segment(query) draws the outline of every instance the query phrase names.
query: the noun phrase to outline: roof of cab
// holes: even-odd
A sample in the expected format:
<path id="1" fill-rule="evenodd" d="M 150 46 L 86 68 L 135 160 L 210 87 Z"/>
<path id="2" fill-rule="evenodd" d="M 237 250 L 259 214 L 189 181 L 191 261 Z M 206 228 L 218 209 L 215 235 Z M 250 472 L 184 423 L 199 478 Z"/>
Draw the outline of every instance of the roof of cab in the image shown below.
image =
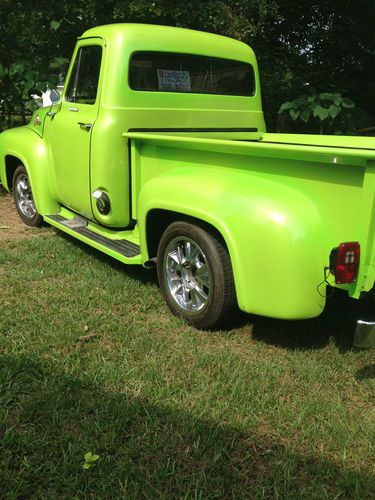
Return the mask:
<path id="1" fill-rule="evenodd" d="M 227 37 L 215 34 L 189 29 L 166 26 L 146 24 L 125 23 L 98 26 L 90 29 L 84 32 L 80 38 L 100 37 L 107 42 L 115 41 L 118 43 L 124 39 L 128 45 L 134 46 L 134 50 L 146 50 L 145 47 L 148 46 L 148 50 L 157 51 L 162 51 L 177 52 L 199 54 L 246 61 L 247 62 L 253 62 L 255 56 L 251 48 L 243 42 Z M 138 47 L 141 41 L 142 48 Z"/>

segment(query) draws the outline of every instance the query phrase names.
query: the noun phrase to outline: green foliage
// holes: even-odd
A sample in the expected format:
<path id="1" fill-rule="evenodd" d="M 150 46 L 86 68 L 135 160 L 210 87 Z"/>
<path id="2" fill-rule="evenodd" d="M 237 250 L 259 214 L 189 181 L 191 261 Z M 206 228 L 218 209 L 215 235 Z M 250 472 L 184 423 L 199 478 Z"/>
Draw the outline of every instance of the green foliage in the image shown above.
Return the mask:
<path id="1" fill-rule="evenodd" d="M 50 29 L 54 31 L 58 30 L 59 28 L 61 23 L 58 21 L 54 21 L 54 20 L 50 22 Z"/>
<path id="2" fill-rule="evenodd" d="M 56 82 L 71 56 L 76 39 L 87 28 L 97 25 L 115 22 L 137 22 L 170 25 L 203 30 L 230 36 L 250 44 L 258 55 L 261 77 L 263 101 L 268 126 L 271 130 L 276 128 L 277 114 L 280 104 L 292 97 L 302 95 L 307 83 L 311 87 L 350 96 L 356 103 L 358 109 L 365 109 L 371 119 L 369 124 L 375 123 L 375 101 L 372 96 L 375 83 L 375 66 L 373 60 L 375 52 L 375 38 L 372 33 L 375 22 L 375 3 L 369 0 L 331 0 L 327 2 L 301 2 L 286 0 L 214 0 L 182 2 L 171 2 L 167 0 L 88 0 L 84 2 L 79 0 L 1 0 L 0 5 L 0 16 L 2 27 L 0 34 L 0 100 L 8 100 L 4 118 L 4 104 L 0 120 L 0 128 L 11 125 L 11 119 L 14 114 L 19 114 L 19 120 L 26 120 L 28 85 L 30 80 Z M 25 68 L 8 77 L 10 69 L 15 64 Z M 61 66 L 48 66 L 55 59 L 61 59 Z M 333 107 L 329 113 L 329 120 L 336 111 Z M 327 112 L 320 110 L 318 119 Z M 337 119 L 345 113 L 340 112 Z"/>
<path id="3" fill-rule="evenodd" d="M 12 63 L 8 68 L 2 68 L 2 76 L 0 82 L 0 87 L 2 91 L 0 111 L 0 128 L 6 125 L 11 126 L 20 122 L 24 122 L 27 116 L 37 107 L 29 95 L 38 91 L 45 91 L 47 82 L 51 88 L 56 86 L 58 79 L 56 73 L 56 69 L 61 67 L 67 62 L 67 58 L 54 58 L 48 66 L 44 68 L 37 68 L 31 60 L 26 60 Z"/>
<path id="4" fill-rule="evenodd" d="M 93 466 L 94 466 L 96 461 L 99 460 L 100 456 L 91 452 L 87 452 L 84 456 L 84 460 L 85 460 L 82 466 L 83 470 L 87 470 Z"/>
<path id="5" fill-rule="evenodd" d="M 335 134 L 352 134 L 356 133 L 356 127 L 352 111 L 355 107 L 355 103 L 351 99 L 344 97 L 339 93 L 324 92 L 320 93 L 304 94 L 292 100 L 284 102 L 280 107 L 278 113 L 288 113 L 291 120 L 295 122 L 299 120 L 310 125 L 313 131 L 315 125 L 320 122 L 319 129 L 320 133 Z"/>

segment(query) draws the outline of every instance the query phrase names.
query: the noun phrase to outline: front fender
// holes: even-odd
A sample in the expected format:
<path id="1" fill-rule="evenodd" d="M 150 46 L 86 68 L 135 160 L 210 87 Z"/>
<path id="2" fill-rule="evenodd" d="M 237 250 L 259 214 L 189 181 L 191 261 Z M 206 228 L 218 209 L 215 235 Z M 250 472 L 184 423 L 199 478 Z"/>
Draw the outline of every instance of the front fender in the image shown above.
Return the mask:
<path id="1" fill-rule="evenodd" d="M 314 317 L 322 313 L 326 300 L 317 292 L 317 287 L 322 280 L 326 259 L 324 241 L 324 227 L 315 203 L 299 192 L 283 184 L 262 177 L 251 172 L 224 169 L 220 172 L 203 167 L 170 171 L 148 181 L 141 190 L 139 201 L 139 226 L 141 230 L 141 248 L 147 248 L 146 234 L 147 214 L 154 209 L 165 209 L 197 218 L 214 226 L 221 234 L 226 242 L 232 263 L 239 307 L 247 312 L 279 318 L 292 319 Z"/>
<path id="2" fill-rule="evenodd" d="M 5 157 L 9 155 L 18 158 L 25 167 L 29 176 L 35 202 L 38 212 L 43 215 L 53 213 L 59 211 L 59 207 L 56 201 L 52 198 L 49 180 L 49 154 L 47 146 L 44 140 L 35 132 L 26 126 L 8 130 L 0 134 L 0 177 L 5 187 L 9 190 L 11 189 L 7 182 Z"/>

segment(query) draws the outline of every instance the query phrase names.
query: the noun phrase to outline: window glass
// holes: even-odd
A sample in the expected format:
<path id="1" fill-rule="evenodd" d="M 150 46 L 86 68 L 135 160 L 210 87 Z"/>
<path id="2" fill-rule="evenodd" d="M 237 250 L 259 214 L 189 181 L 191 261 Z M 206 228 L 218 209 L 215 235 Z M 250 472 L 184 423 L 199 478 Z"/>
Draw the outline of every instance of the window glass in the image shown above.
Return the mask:
<path id="1" fill-rule="evenodd" d="M 169 92 L 216 94 L 239 96 L 250 96 L 254 94 L 255 88 L 253 67 L 248 63 L 218 58 L 185 54 L 154 52 L 138 52 L 133 54 L 130 62 L 129 79 L 130 88 L 134 90 Z"/>
<path id="2" fill-rule="evenodd" d="M 94 45 L 96 46 L 85 46 L 79 49 L 76 57 L 65 97 L 67 101 L 71 102 L 87 104 L 94 104 L 96 100 L 100 69 L 102 50 L 100 46 Z"/>

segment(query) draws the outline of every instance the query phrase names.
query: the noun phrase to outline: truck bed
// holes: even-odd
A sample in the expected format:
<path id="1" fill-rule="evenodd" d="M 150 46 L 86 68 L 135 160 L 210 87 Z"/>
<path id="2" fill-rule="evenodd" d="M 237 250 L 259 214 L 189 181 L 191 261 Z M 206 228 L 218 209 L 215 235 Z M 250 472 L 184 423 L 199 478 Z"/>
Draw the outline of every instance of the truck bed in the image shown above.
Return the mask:
<path id="1" fill-rule="evenodd" d="M 256 304 L 249 312 L 281 317 L 301 317 L 310 317 L 319 313 L 307 312 L 308 299 L 302 306 L 298 290 L 313 302 L 318 286 L 324 279 L 324 268 L 328 266 L 330 252 L 343 241 L 361 241 L 361 264 L 357 281 L 348 285 L 335 285 L 334 275 L 327 279 L 331 285 L 347 289 L 350 296 L 358 298 L 362 292 L 370 290 L 374 286 L 375 272 L 374 260 L 375 208 L 375 151 L 373 138 L 276 134 L 264 134 L 260 137 L 245 141 L 137 132 L 127 132 L 122 135 L 130 141 L 133 195 L 132 208 L 135 218 L 142 217 L 138 210 L 139 199 L 148 186 L 170 182 L 170 188 L 164 188 L 164 198 L 175 197 L 172 186 L 177 178 L 181 185 L 179 199 L 170 204 L 194 216 L 204 218 L 204 214 L 187 207 L 206 203 L 206 213 L 224 211 L 230 225 L 238 222 L 239 232 L 232 238 L 237 241 L 232 250 L 234 256 L 240 247 L 248 250 L 237 260 L 242 262 L 238 280 L 253 280 L 257 281 L 256 294 L 249 299 L 249 303 Z M 275 254 L 281 262 L 295 262 L 284 269 L 275 262 Z M 267 304 L 271 298 L 276 304 L 271 312 Z M 241 296 L 241 288 L 246 288 L 246 283 L 236 283 Z M 289 315 L 281 314 L 289 308 L 296 307 Z M 230 211 L 233 206 L 243 207 L 242 211 Z M 263 279 L 259 280 L 259 268 L 264 270 Z M 306 270 L 313 267 L 318 271 L 314 274 Z M 243 227 L 248 227 L 248 234 L 243 234 Z M 279 242 L 280 248 L 275 248 L 275 239 Z M 314 259 L 314 266 L 310 265 L 308 259 Z M 257 248 L 257 241 L 262 241 L 262 245 Z M 184 205 L 184 196 L 190 200 Z M 168 206 L 167 200 L 159 203 Z"/>
<path id="2" fill-rule="evenodd" d="M 261 136 L 259 140 L 264 143 L 283 144 L 289 144 L 305 146 L 314 146 L 351 149 L 362 150 L 371 150 L 375 149 L 375 138 L 370 137 L 327 135 L 297 134 L 288 134 L 266 133 Z"/>

